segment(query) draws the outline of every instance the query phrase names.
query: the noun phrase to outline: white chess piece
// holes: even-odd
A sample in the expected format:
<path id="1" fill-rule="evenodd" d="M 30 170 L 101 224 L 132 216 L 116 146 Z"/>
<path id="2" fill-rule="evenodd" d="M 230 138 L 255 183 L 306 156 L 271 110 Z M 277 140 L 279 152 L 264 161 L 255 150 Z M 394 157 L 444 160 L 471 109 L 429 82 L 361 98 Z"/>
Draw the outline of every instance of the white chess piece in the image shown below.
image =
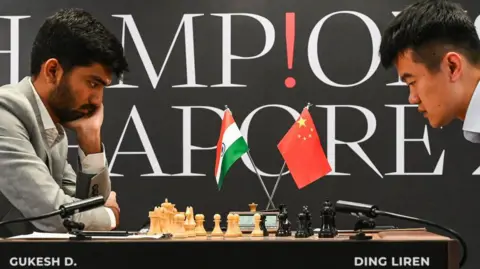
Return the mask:
<path id="1" fill-rule="evenodd" d="M 215 214 L 214 217 L 214 221 L 215 225 L 213 230 L 212 231 L 210 235 L 212 237 L 223 237 L 224 235 L 224 234 L 220 227 L 221 217 L 219 214 Z"/>
<path id="2" fill-rule="evenodd" d="M 176 226 L 172 234 L 174 238 L 183 238 L 187 237 L 184 225 L 184 215 L 182 214 L 176 214 L 174 217 L 175 223 L 176 223 L 175 227 Z"/>
<path id="3" fill-rule="evenodd" d="M 235 227 L 235 215 L 230 213 L 227 217 L 227 230 L 224 236 L 227 237 L 237 237 L 238 235 L 238 234 Z"/>
<path id="4" fill-rule="evenodd" d="M 252 237 L 261 237 L 263 236 L 263 232 L 260 227 L 260 224 L 261 218 L 260 214 L 256 213 L 254 216 L 254 229 L 251 234 Z"/>
<path id="5" fill-rule="evenodd" d="M 204 236 L 206 235 L 206 231 L 204 227 L 204 215 L 202 214 L 197 214 L 195 217 L 196 222 L 195 233 L 198 236 Z"/>

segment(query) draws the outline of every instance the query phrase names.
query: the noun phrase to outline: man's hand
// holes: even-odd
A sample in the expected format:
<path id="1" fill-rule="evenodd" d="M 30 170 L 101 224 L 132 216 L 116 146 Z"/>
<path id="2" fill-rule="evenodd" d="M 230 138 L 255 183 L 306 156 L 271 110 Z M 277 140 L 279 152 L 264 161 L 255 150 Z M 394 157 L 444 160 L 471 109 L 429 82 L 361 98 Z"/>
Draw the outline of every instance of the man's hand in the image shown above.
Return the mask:
<path id="1" fill-rule="evenodd" d="M 104 108 L 102 103 L 95 111 L 91 116 L 85 117 L 79 119 L 65 124 L 65 127 L 74 130 L 76 133 L 79 146 L 86 155 L 102 152 L 101 137 L 101 127 L 103 123 L 104 115 Z"/>
<path id="2" fill-rule="evenodd" d="M 109 196 L 107 200 L 104 205 L 106 207 L 110 208 L 113 212 L 115 216 L 116 220 L 116 227 L 118 227 L 120 222 L 120 216 L 119 218 L 120 212 L 120 208 L 116 200 L 116 193 L 113 191 L 111 191 Z"/>

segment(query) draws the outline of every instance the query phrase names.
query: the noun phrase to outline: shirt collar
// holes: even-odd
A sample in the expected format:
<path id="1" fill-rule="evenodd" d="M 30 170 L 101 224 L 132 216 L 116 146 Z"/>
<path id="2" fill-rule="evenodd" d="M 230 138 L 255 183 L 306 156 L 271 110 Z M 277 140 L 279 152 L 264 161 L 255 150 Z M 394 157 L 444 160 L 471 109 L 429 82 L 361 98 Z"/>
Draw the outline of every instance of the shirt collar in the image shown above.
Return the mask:
<path id="1" fill-rule="evenodd" d="M 43 126 L 45 130 L 53 129 L 57 129 L 47 110 L 43 102 L 37 92 L 30 78 L 29 81 L 31 87 L 32 87 L 37 103 L 38 108 L 40 113 L 42 122 L 43 122 Z"/>

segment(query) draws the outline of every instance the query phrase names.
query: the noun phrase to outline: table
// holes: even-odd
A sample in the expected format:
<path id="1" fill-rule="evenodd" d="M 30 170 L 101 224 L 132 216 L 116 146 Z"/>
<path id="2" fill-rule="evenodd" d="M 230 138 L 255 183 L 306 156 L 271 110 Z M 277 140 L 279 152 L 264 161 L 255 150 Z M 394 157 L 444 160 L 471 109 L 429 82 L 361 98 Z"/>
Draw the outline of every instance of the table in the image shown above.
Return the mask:
<path id="1" fill-rule="evenodd" d="M 389 230 L 380 232 L 369 233 L 373 238 L 367 241 L 350 240 L 351 232 L 340 232 L 336 238 L 320 238 L 316 235 L 308 238 L 278 237 L 271 235 L 267 237 L 251 237 L 247 234 L 237 238 L 217 238 L 206 236 L 200 236 L 181 239 L 96 239 L 81 241 L 71 241 L 67 239 L 8 239 L 0 240 L 0 268 L 11 268 L 12 263 L 17 265 L 21 262 L 26 262 L 47 265 L 73 266 L 77 268 L 169 268 L 237 268 L 248 269 L 253 268 L 272 269 L 287 268 L 291 269 L 314 268 L 334 269 L 365 268 L 424 268 L 455 269 L 459 268 L 460 252 L 460 244 L 455 240 L 424 230 Z"/>

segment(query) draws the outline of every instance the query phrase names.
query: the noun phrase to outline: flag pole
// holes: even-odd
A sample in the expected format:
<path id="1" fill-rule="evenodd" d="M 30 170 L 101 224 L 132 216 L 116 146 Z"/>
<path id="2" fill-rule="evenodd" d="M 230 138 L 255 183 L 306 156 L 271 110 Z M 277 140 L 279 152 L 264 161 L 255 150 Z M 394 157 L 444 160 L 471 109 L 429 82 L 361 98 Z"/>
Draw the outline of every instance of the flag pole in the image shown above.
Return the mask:
<path id="1" fill-rule="evenodd" d="M 273 190 L 272 193 L 271 197 L 273 197 L 275 193 L 279 182 L 282 176 L 284 169 L 286 165 L 286 164 L 285 160 L 280 171 L 279 175 L 277 179 Z M 268 210 L 270 205 L 270 201 L 267 205 L 266 211 L 267 210 Z M 275 209 L 275 207 L 272 203 L 273 209 Z"/>
<path id="2" fill-rule="evenodd" d="M 256 167 L 250 154 L 250 149 L 247 153 L 254 168 L 258 178 L 262 185 L 264 190 L 266 193 L 269 200 L 268 204 L 270 204 L 270 202 L 275 209 L 275 206 L 272 200 L 271 196 L 268 191 Z"/>
<path id="3" fill-rule="evenodd" d="M 271 196 L 272 198 L 272 200 L 278 186 L 278 184 L 282 176 L 284 169 L 286 165 L 286 164 L 285 160 L 280 171 L 273 190 Z M 307 111 L 312 104 L 309 102 L 308 102 L 306 107 Z M 268 211 L 270 204 L 270 203 L 269 203 L 266 208 Z M 275 209 L 275 207 L 272 201 L 272 205 Z"/>
<path id="4" fill-rule="evenodd" d="M 269 200 L 268 204 L 270 204 L 270 203 L 275 207 L 273 203 L 272 199 L 261 177 L 259 173 L 255 164 L 254 163 L 252 158 L 250 154 L 250 150 L 248 150 L 247 153 L 251 162 L 253 167 L 254 167 L 255 171 L 256 174 L 259 180 L 263 187 L 263 188 L 266 193 Z M 224 109 L 229 110 L 228 106 L 226 104 Z"/>

